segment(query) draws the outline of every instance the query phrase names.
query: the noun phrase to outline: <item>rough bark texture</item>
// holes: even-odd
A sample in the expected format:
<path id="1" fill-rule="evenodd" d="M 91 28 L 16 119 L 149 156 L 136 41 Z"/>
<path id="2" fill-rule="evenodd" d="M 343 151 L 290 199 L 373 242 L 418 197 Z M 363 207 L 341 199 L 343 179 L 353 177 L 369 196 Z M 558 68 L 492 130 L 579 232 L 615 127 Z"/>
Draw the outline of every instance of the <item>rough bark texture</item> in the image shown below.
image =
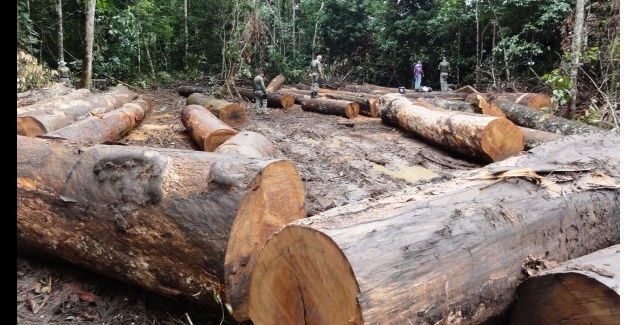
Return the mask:
<path id="1" fill-rule="evenodd" d="M 528 128 L 524 127 L 518 127 L 523 132 L 524 136 L 524 149 L 527 150 L 531 149 L 548 142 L 563 139 L 564 135 L 557 134 L 555 133 L 538 130 Z"/>
<path id="2" fill-rule="evenodd" d="M 220 99 L 215 98 L 199 93 L 194 93 L 187 97 L 186 105 L 199 105 L 204 107 L 227 125 L 231 127 L 239 127 L 245 124 L 246 118 L 245 109 L 239 104 Z"/>
<path id="3" fill-rule="evenodd" d="M 65 139 L 83 143 L 101 143 L 118 140 L 127 134 L 132 130 L 145 118 L 147 114 L 153 107 L 153 104 L 148 98 L 140 97 L 133 102 L 124 104 L 118 109 L 108 112 L 103 115 L 94 116 L 78 121 L 58 130 L 46 134 L 45 136 Z"/>
<path id="4" fill-rule="evenodd" d="M 507 99 L 515 103 L 537 109 L 548 107 L 552 107 L 552 103 L 551 96 L 546 94 L 540 93 L 473 93 L 468 95 L 464 100 L 469 103 L 473 103 L 478 95 L 484 97 L 489 103 L 498 98 L 502 98 Z"/>
<path id="5" fill-rule="evenodd" d="M 33 111 L 41 109 L 53 108 L 62 105 L 66 104 L 71 101 L 80 99 L 85 98 L 91 93 L 89 89 L 82 88 L 73 91 L 67 94 L 54 97 L 47 98 L 33 103 L 29 105 L 23 106 L 18 105 L 17 112 L 17 116 L 26 112 Z"/>
<path id="6" fill-rule="evenodd" d="M 379 114 L 384 123 L 418 135 L 426 141 L 446 149 L 460 154 L 470 159 L 475 159 L 485 162 L 498 161 L 519 153 L 524 149 L 524 139 L 522 131 L 509 120 L 490 116 L 483 116 L 471 115 L 458 112 L 428 109 L 414 104 L 408 99 L 398 94 L 383 95 L 379 100 Z"/>
<path id="7" fill-rule="evenodd" d="M 287 109 L 293 107 L 295 103 L 295 99 L 293 95 L 282 92 L 268 92 L 266 96 L 267 96 L 267 101 L 268 107 L 273 108 L 280 108 Z M 256 98 L 253 90 L 242 88 L 236 87 L 237 90 L 241 96 L 246 98 L 250 101 L 252 101 Z"/>
<path id="8" fill-rule="evenodd" d="M 609 132 L 607 131 L 585 123 L 560 117 L 550 114 L 518 104 L 506 99 L 500 98 L 495 100 L 491 103 L 495 105 L 506 115 L 506 117 L 517 125 L 539 130 L 565 135 L 603 133 Z"/>
<path id="9" fill-rule="evenodd" d="M 58 105 L 54 107 L 31 111 L 21 114 L 17 116 L 17 135 L 34 136 L 39 135 L 54 131 L 80 120 L 91 116 L 95 114 L 102 114 L 120 107 L 124 104 L 132 101 L 137 98 L 137 94 L 131 91 L 126 87 L 122 85 L 118 85 L 109 91 L 104 93 L 96 93 L 91 95 L 84 99 L 79 100 L 75 100 L 65 104 Z"/>
<path id="10" fill-rule="evenodd" d="M 513 309 L 510 324 L 515 325 L 538 325 L 561 324 L 569 325 L 588 324 L 620 324 L 620 244 L 615 245 L 563 263 L 556 267 L 545 270 L 523 281 L 518 288 L 518 298 Z"/>
<path id="11" fill-rule="evenodd" d="M 201 105 L 192 104 L 184 107 L 181 113 L 181 120 L 186 129 L 199 148 L 205 151 L 211 152 L 231 137 L 237 134 L 236 130 L 226 124 Z"/>
<path id="12" fill-rule="evenodd" d="M 359 114 L 359 107 L 358 103 L 344 100 L 329 99 L 323 98 L 318 98 L 310 99 L 306 98 L 301 102 L 301 106 L 302 110 L 324 114 L 335 115 L 345 117 L 349 119 L 357 117 Z"/>
<path id="13" fill-rule="evenodd" d="M 210 87 L 203 86 L 187 85 L 182 85 L 177 88 L 177 90 L 178 94 L 184 97 L 188 97 L 192 94 L 194 93 L 211 94 L 214 90 Z"/>
<path id="14" fill-rule="evenodd" d="M 235 156 L 256 157 L 274 157 L 276 153 L 276 148 L 273 143 L 260 133 L 249 131 L 241 131 L 227 140 L 213 151 L 216 153 Z"/>
<path id="15" fill-rule="evenodd" d="M 50 87 L 35 89 L 19 93 L 17 93 L 17 107 L 21 107 L 34 104 L 44 100 L 66 95 L 72 93 L 74 89 L 60 83 L 55 83 Z"/>
<path id="16" fill-rule="evenodd" d="M 359 96 L 354 93 L 348 93 L 344 92 L 332 91 L 328 90 L 323 92 L 319 91 L 319 94 L 327 98 L 355 102 L 359 105 L 359 114 L 362 115 L 371 117 L 378 118 L 379 116 L 377 108 L 377 97 L 365 97 Z"/>
<path id="17" fill-rule="evenodd" d="M 445 99 L 450 100 L 464 100 L 468 95 L 467 93 L 459 92 L 415 92 L 409 93 L 402 94 L 403 96 L 411 99 L 424 98 Z"/>
<path id="18" fill-rule="evenodd" d="M 418 102 L 426 103 L 430 105 L 448 110 L 475 113 L 475 107 L 471 104 L 458 100 L 441 99 L 433 98 L 419 98 L 414 100 L 415 103 Z"/>
<path id="19" fill-rule="evenodd" d="M 267 85 L 266 90 L 269 92 L 275 92 L 281 88 L 284 84 L 286 80 L 285 76 L 281 75 L 277 75 L 273 80 L 272 78 L 271 82 Z"/>
<path id="20" fill-rule="evenodd" d="M 578 136 L 533 149 L 530 154 L 513 157 L 470 172 L 464 178 L 430 185 L 426 192 L 415 190 L 378 200 L 372 199 L 334 208 L 308 218 L 291 223 L 267 241 L 253 269 L 253 281 L 250 288 L 249 313 L 255 324 L 502 324 L 508 321 L 518 285 L 523 278 L 521 267 L 526 256 L 533 255 L 560 262 L 579 257 L 620 242 L 619 136 L 584 137 Z"/>
<path id="21" fill-rule="evenodd" d="M 303 183 L 294 165 L 288 160 L 230 156 L 198 151 L 139 147 L 98 145 L 88 147 L 65 141 L 18 136 L 17 177 L 17 250 L 58 259 L 160 294 L 198 303 L 219 309 L 214 298 L 217 294 L 237 312 L 247 299 L 244 295 L 250 280 L 250 271 L 265 241 L 285 224 L 305 216 Z"/>

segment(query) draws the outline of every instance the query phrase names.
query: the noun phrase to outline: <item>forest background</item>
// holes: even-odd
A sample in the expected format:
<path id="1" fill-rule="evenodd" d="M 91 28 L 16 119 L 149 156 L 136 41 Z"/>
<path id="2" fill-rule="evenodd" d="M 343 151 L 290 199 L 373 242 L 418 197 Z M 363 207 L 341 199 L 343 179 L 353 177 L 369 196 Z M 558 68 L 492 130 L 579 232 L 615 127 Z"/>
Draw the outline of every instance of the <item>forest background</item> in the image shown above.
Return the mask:
<path id="1" fill-rule="evenodd" d="M 439 74 L 437 66 L 443 56 L 447 56 L 452 68 L 450 84 L 471 85 L 480 91 L 544 92 L 552 94 L 555 104 L 550 113 L 580 120 L 605 128 L 619 128 L 620 50 L 619 0 L 295 0 L 17 0 L 17 45 L 42 63 L 44 70 L 57 68 L 58 62 L 64 60 L 74 73 L 75 84 L 85 88 L 92 87 L 94 79 L 105 85 L 123 82 L 139 88 L 171 86 L 178 82 L 203 79 L 209 85 L 230 92 L 237 79 L 252 79 L 255 69 L 265 69 L 266 76 L 285 75 L 287 84 L 308 81 L 308 64 L 318 54 L 322 54 L 326 76 L 325 85 L 344 82 L 413 88 L 412 67 L 420 59 L 425 67 L 422 84 L 439 90 Z M 18 69 L 18 92 L 34 87 L 56 74 L 44 71 L 41 77 L 25 76 L 22 83 Z"/>

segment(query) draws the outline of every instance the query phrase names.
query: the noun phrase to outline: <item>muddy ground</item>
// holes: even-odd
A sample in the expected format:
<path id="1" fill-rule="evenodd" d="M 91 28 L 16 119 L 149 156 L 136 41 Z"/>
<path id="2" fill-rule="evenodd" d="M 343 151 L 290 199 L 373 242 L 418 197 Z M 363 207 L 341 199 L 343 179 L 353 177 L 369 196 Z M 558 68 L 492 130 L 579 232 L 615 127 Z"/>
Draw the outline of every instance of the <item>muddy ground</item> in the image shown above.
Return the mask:
<path id="1" fill-rule="evenodd" d="M 300 174 L 306 188 L 306 208 L 310 215 L 366 198 L 380 198 L 406 188 L 425 189 L 427 185 L 456 177 L 461 172 L 479 167 L 479 165 L 427 144 L 416 136 L 382 123 L 381 119 L 359 116 L 354 119 L 303 111 L 299 104 L 289 109 L 270 109 L 270 115 L 257 115 L 249 102 L 239 101 L 246 109 L 246 124 L 235 129 L 261 133 L 277 146 L 277 158 L 292 159 Z M 194 325 L 217 324 L 235 324 L 229 316 L 220 310 L 189 305 L 142 290 L 72 266 L 25 256 L 17 256 L 17 324 L 181 324 Z M 179 95 L 175 89 L 136 91 L 141 95 L 149 96 L 155 107 L 136 129 L 119 142 L 129 145 L 199 150 L 185 129 L 180 118 L 180 110 L 186 106 L 186 98 Z"/>

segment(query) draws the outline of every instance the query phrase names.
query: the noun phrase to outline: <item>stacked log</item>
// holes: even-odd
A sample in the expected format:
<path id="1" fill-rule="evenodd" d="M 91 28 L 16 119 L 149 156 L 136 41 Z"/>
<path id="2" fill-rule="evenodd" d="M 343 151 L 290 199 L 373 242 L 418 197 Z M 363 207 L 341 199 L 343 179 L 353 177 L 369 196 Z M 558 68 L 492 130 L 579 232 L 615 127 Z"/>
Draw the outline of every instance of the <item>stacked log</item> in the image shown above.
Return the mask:
<path id="1" fill-rule="evenodd" d="M 620 243 L 619 136 L 584 137 L 580 135 L 533 149 L 532 154 L 513 157 L 472 172 L 470 177 L 432 185 L 427 190 L 402 193 L 380 200 L 369 200 L 334 208 L 308 218 L 291 222 L 267 241 L 254 267 L 250 289 L 248 310 L 250 319 L 256 324 L 469 324 L 505 324 L 515 299 L 517 286 L 523 278 L 521 267 L 526 256 L 533 255 L 559 262 L 575 258 Z M 581 179 L 572 174 L 577 169 Z M 535 179 L 525 177 L 535 175 Z"/>
<path id="2" fill-rule="evenodd" d="M 74 89 L 63 84 L 59 83 L 54 83 L 49 87 L 29 90 L 24 92 L 17 93 L 17 107 L 21 107 L 35 104 L 41 101 L 57 97 L 62 96 L 68 95 L 74 91 Z"/>
<path id="3" fill-rule="evenodd" d="M 191 139 L 197 144 L 199 148 L 210 153 L 231 137 L 237 134 L 236 130 L 226 124 L 201 105 L 192 104 L 184 107 L 181 112 L 181 121 L 190 135 Z"/>
<path id="4" fill-rule="evenodd" d="M 38 255 L 61 260 L 165 296 L 181 299 L 218 309 L 215 297 L 221 297 L 223 305 L 234 307 L 244 304 L 254 262 L 267 238 L 291 221 L 307 216 L 304 206 L 305 191 L 299 173 L 291 161 L 271 158 L 237 157 L 198 151 L 128 146 L 103 145 L 87 146 L 66 141 L 17 136 L 17 239 L 18 252 Z"/>
<path id="5" fill-rule="evenodd" d="M 213 88 L 205 86 L 189 85 L 182 85 L 177 88 L 177 91 L 180 96 L 188 98 L 191 94 L 195 93 L 199 93 L 207 95 L 211 94 L 213 92 Z"/>
<path id="6" fill-rule="evenodd" d="M 323 114 L 341 116 L 349 119 L 357 117 L 359 114 L 359 107 L 358 103 L 345 100 L 341 100 L 320 98 L 309 99 L 305 98 L 301 103 L 301 110 Z"/>
<path id="7" fill-rule="evenodd" d="M 246 114 L 245 110 L 241 105 L 221 99 L 219 99 L 199 93 L 193 93 L 187 97 L 186 105 L 199 105 L 204 107 L 224 123 L 231 127 L 239 127 L 245 124 L 246 120 Z"/>
<path id="8" fill-rule="evenodd" d="M 52 107 L 26 112 L 17 116 L 17 135 L 34 136 L 45 134 L 59 129 L 80 120 L 96 114 L 102 114 L 113 110 L 137 98 L 137 94 L 133 92 L 123 85 L 118 85 L 107 92 L 93 94 L 84 99 L 80 99 Z"/>
<path id="9" fill-rule="evenodd" d="M 498 98 L 501 98 L 509 100 L 517 104 L 526 106 L 537 109 L 548 108 L 553 107 L 551 96 L 546 94 L 540 93 L 470 93 L 464 100 L 469 103 L 473 103 L 478 95 L 484 97 L 489 103 Z"/>
<path id="10" fill-rule="evenodd" d="M 290 108 L 294 106 L 295 102 L 294 96 L 283 92 L 268 92 L 266 96 L 267 96 L 267 103 L 268 107 L 275 108 L 281 108 L 286 109 Z M 255 96 L 254 91 L 250 89 L 242 88 L 237 87 L 236 89 L 241 96 L 247 98 L 248 100 L 253 102 L 255 100 Z"/>
<path id="11" fill-rule="evenodd" d="M 475 159 L 484 162 L 498 161 L 519 153 L 524 149 L 524 139 L 522 131 L 510 121 L 504 118 L 498 118 L 490 116 L 481 116 L 465 114 L 458 112 L 427 109 L 421 106 L 416 106 L 408 99 L 399 94 L 383 95 L 379 100 L 379 112 L 381 119 L 384 123 L 416 134 L 426 141 L 445 149 L 453 151 L 471 159 Z"/>
<path id="12" fill-rule="evenodd" d="M 17 111 L 17 115 L 27 112 L 41 109 L 57 107 L 67 103 L 74 100 L 81 99 L 87 97 L 91 93 L 89 89 L 81 88 L 64 95 L 52 97 L 38 101 L 29 105 L 18 106 Z"/>

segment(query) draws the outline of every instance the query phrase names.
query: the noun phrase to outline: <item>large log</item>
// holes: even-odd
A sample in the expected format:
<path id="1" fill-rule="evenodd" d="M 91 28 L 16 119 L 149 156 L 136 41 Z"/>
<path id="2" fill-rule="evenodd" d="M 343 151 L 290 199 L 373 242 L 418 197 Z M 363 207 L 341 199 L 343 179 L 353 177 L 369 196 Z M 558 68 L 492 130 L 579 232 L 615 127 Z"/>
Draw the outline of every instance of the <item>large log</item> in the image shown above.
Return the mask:
<path id="1" fill-rule="evenodd" d="M 518 298 L 514 306 L 509 324 L 516 325 L 538 325 L 561 324 L 567 325 L 590 324 L 620 324 L 620 244 L 612 246 L 572 260 L 567 261 L 555 267 L 540 271 L 522 282 L 518 288 L 517 293 Z"/>
<path id="2" fill-rule="evenodd" d="M 550 95 L 545 94 L 541 93 L 473 93 L 468 95 L 464 100 L 469 103 L 473 103 L 478 95 L 484 97 L 488 102 L 492 102 L 494 100 L 498 98 L 502 98 L 507 99 L 515 103 L 537 109 L 548 108 L 553 106 L 552 100 Z"/>
<path id="3" fill-rule="evenodd" d="M 327 89 L 321 90 L 321 88 L 318 92 L 319 96 L 331 99 L 343 100 L 358 103 L 359 107 L 359 114 L 365 116 L 377 118 L 379 117 L 377 109 L 377 99 L 381 96 L 359 93 L 355 93 L 351 92 L 341 91 Z"/>
<path id="4" fill-rule="evenodd" d="M 294 89 L 288 88 L 282 88 L 278 90 L 278 93 L 284 95 L 288 96 L 292 96 L 294 103 L 292 104 L 296 104 L 300 105 L 305 98 L 311 98 L 309 90 L 305 91 L 302 92 Z M 250 96 L 254 97 L 254 94 Z M 269 100 L 268 103 L 269 105 Z"/>
<path id="5" fill-rule="evenodd" d="M 51 108 L 62 105 L 71 101 L 84 98 L 91 94 L 90 90 L 85 88 L 81 88 L 64 95 L 52 97 L 38 101 L 32 104 L 24 106 L 19 106 L 17 109 L 17 115 L 23 114 L 23 113 L 40 109 Z"/>
<path id="6" fill-rule="evenodd" d="M 507 99 L 499 98 L 491 102 L 505 114 L 507 118 L 517 125 L 544 131 L 565 135 L 605 133 L 609 131 L 581 122 L 575 120 L 571 120 L 543 112 L 523 105 L 517 104 Z"/>
<path id="7" fill-rule="evenodd" d="M 619 136 L 584 137 L 580 136 L 535 148 L 529 155 L 516 156 L 471 172 L 465 177 L 428 186 L 427 191 L 409 189 L 386 198 L 364 200 L 353 204 L 337 207 L 305 219 L 292 222 L 267 241 L 254 267 L 250 289 L 249 316 L 257 324 L 507 324 L 518 285 L 524 277 L 520 267 L 527 256 L 534 255 L 559 262 L 575 258 L 618 243 L 620 238 Z"/>
<path id="8" fill-rule="evenodd" d="M 468 158 L 488 162 L 498 161 L 519 153 L 524 150 L 524 139 L 522 131 L 514 124 L 505 118 L 471 115 L 459 112 L 428 109 L 416 105 L 406 98 L 399 94 L 391 94 L 380 97 L 378 104 L 378 108 L 381 119 L 384 123 L 418 135 L 424 140 L 447 150 L 458 153 Z"/>
<path id="9" fill-rule="evenodd" d="M 286 80 L 285 76 L 281 74 L 279 74 L 273 79 L 269 83 L 266 88 L 267 92 L 275 92 L 281 88 L 284 84 Z"/>
<path id="10" fill-rule="evenodd" d="M 53 83 L 50 87 L 46 87 L 42 88 L 34 89 L 19 93 L 17 93 L 17 107 L 32 105 L 44 100 L 57 97 L 66 95 L 72 93 L 74 90 L 74 88 L 68 86 L 60 83 Z"/>
<path id="11" fill-rule="evenodd" d="M 186 105 L 199 105 L 204 107 L 217 117 L 220 120 L 231 127 L 239 127 L 245 124 L 246 120 L 246 114 L 245 110 L 241 105 L 221 99 L 219 99 L 199 93 L 193 93 L 187 97 Z"/>
<path id="12" fill-rule="evenodd" d="M 177 90 L 178 94 L 182 96 L 188 98 L 191 94 L 196 93 L 201 93 L 207 95 L 211 94 L 213 92 L 213 88 L 211 87 L 206 86 L 190 85 L 182 85 L 177 88 Z"/>
<path id="13" fill-rule="evenodd" d="M 345 117 L 349 119 L 357 117 L 359 114 L 359 107 L 358 103 L 344 100 L 321 98 L 310 99 L 306 98 L 301 103 L 302 110 L 312 112 L 330 115 L 335 115 Z"/>
<path id="14" fill-rule="evenodd" d="M 276 148 L 273 143 L 260 133 L 249 131 L 241 131 L 227 140 L 213 151 L 216 153 L 236 156 L 255 157 L 274 157 L 276 153 Z"/>
<path id="15" fill-rule="evenodd" d="M 412 92 L 410 93 L 406 93 L 402 94 L 403 96 L 411 99 L 426 98 L 440 99 L 455 100 L 464 100 L 470 94 L 463 92 Z"/>
<path id="16" fill-rule="evenodd" d="M 137 98 L 137 94 L 128 89 L 126 86 L 120 84 L 106 92 L 90 94 L 87 98 L 75 100 L 64 104 L 56 105 L 55 107 L 47 108 L 26 112 L 17 116 L 17 135 L 33 136 L 40 135 L 54 131 L 80 120 L 98 114 L 102 114 L 113 110 Z"/>
<path id="17" fill-rule="evenodd" d="M 430 105 L 448 110 L 475 113 L 475 108 L 473 105 L 460 100 L 455 100 L 435 98 L 418 98 L 412 101 L 415 103 L 420 102 L 425 103 Z"/>
<path id="18" fill-rule="evenodd" d="M 281 92 L 268 92 L 266 96 L 267 98 L 267 103 L 268 107 L 273 108 L 280 108 L 287 109 L 293 107 L 295 103 L 295 99 L 293 95 L 287 93 Z M 256 98 L 253 90 L 244 88 L 237 87 L 236 89 L 241 96 L 246 98 L 250 101 L 252 101 Z"/>
<path id="19" fill-rule="evenodd" d="M 52 132 L 45 134 L 46 137 L 55 137 L 83 143 L 95 143 L 95 144 L 118 140 L 126 135 L 142 121 L 150 110 L 152 110 L 153 104 L 151 100 L 142 96 L 130 103 L 125 103 L 119 108 L 101 115 L 89 117 Z"/>
<path id="20" fill-rule="evenodd" d="M 305 191 L 299 173 L 291 161 L 278 159 L 229 156 L 200 151 L 108 145 L 83 146 L 64 141 L 17 136 L 17 242 L 18 252 L 55 258 L 140 287 L 156 293 L 219 309 L 214 297 L 219 295 L 224 305 L 230 305 L 238 314 L 247 302 L 246 289 L 249 285 L 252 267 L 265 241 L 285 224 L 307 215 L 304 206 Z"/>
<path id="21" fill-rule="evenodd" d="M 236 130 L 226 124 L 201 105 L 192 104 L 184 107 L 181 111 L 181 121 L 190 135 L 199 148 L 210 153 L 231 137 L 237 134 Z"/>

